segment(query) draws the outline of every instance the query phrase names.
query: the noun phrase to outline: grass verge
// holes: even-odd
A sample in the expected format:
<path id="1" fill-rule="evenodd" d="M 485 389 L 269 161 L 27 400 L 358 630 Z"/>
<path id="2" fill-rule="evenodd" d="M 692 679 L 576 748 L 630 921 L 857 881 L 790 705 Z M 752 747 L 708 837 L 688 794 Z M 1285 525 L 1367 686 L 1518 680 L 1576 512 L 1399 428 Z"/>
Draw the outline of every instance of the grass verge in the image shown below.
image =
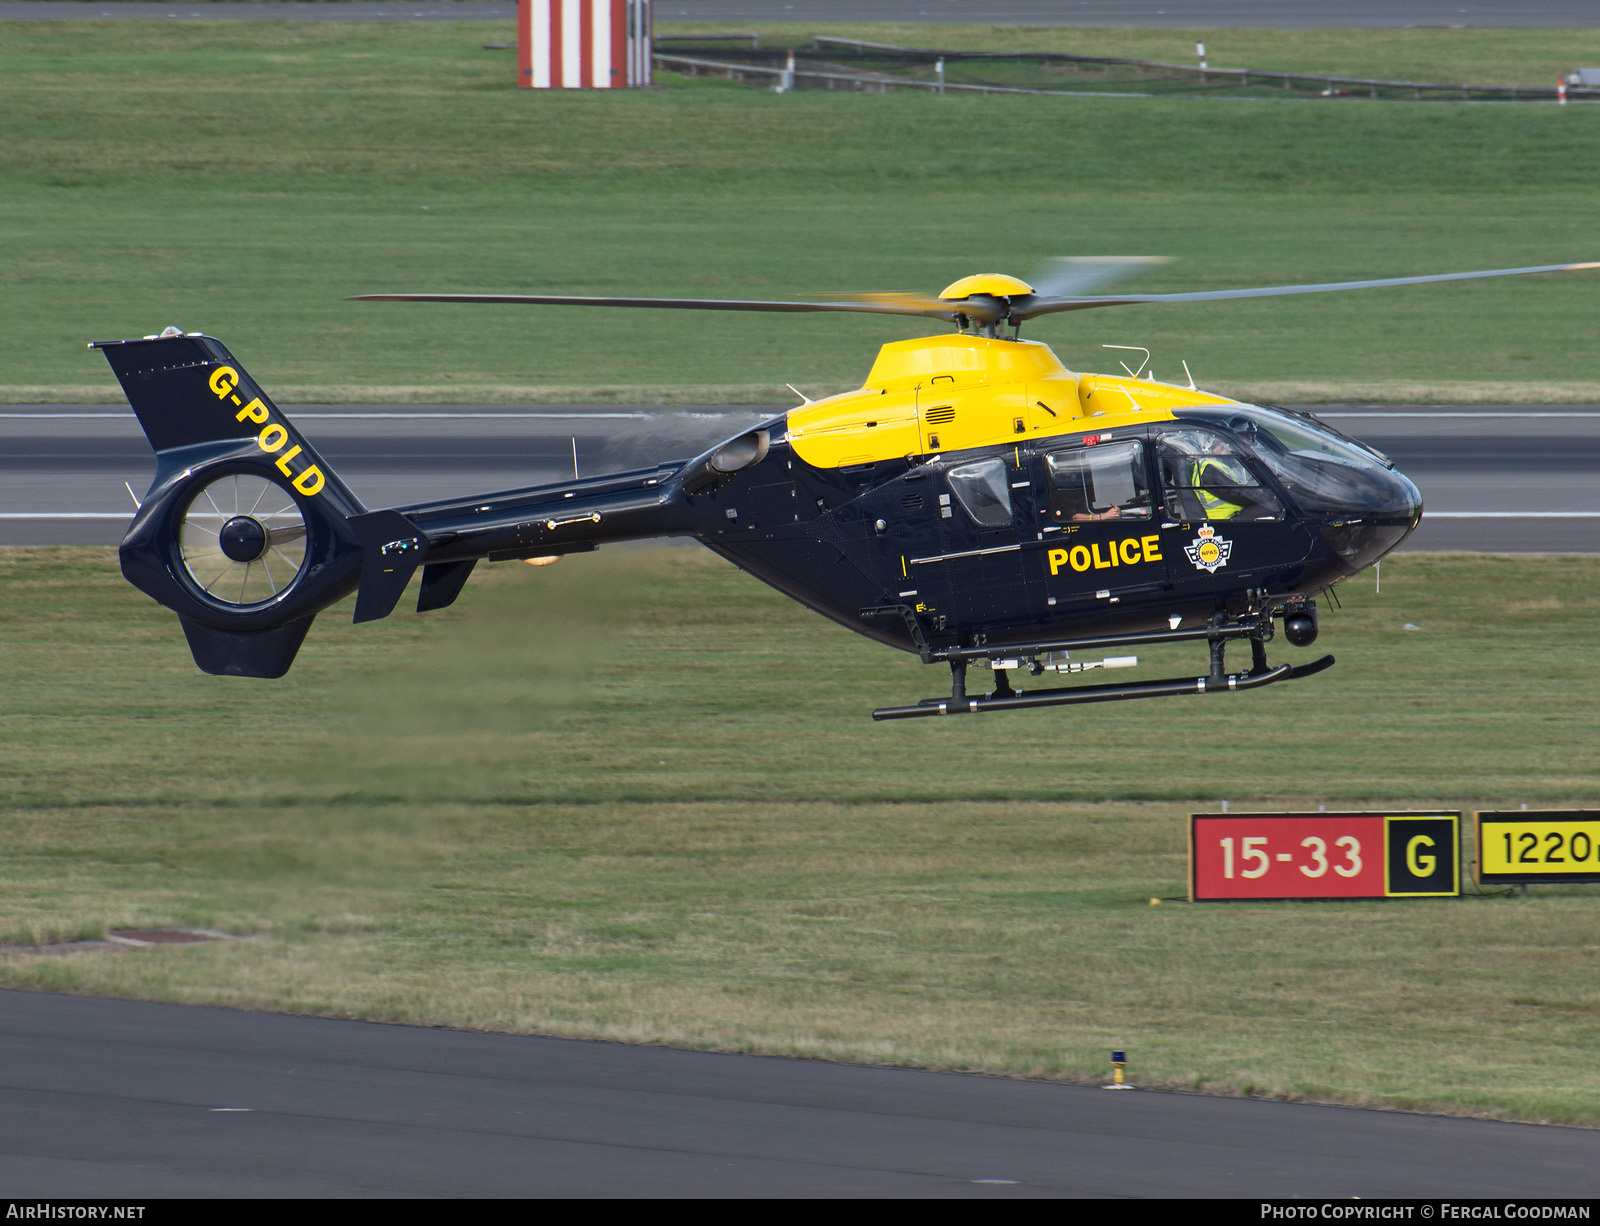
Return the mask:
<path id="1" fill-rule="evenodd" d="M 8 986 L 1093 1081 L 1116 1045 L 1145 1085 L 1600 1125 L 1599 923 L 1591 890 L 1539 886 L 1525 899 L 1192 907 L 1184 902 L 1183 814 L 1228 797 L 1234 806 L 1595 804 L 1593 637 L 1600 559 L 1407 555 L 1390 560 L 1381 594 L 1350 584 L 1322 631 L 1340 666 L 1301 686 L 1235 698 L 874 726 L 869 707 L 934 692 L 935 671 L 830 626 L 697 549 L 640 547 L 569 559 L 555 569 L 491 566 L 449 613 L 355 628 L 325 615 L 289 679 L 260 684 L 195 674 L 172 618 L 123 584 L 107 550 L 0 550 L 0 642 L 14 666 L 1 682 L 0 823 L 9 852 L 0 881 L 0 939 L 27 944 L 129 926 L 196 925 L 251 937 L 226 944 L 45 958 L 0 952 L 0 981 Z M 1187 656 L 1143 661 L 1149 674 L 1190 669 Z"/>

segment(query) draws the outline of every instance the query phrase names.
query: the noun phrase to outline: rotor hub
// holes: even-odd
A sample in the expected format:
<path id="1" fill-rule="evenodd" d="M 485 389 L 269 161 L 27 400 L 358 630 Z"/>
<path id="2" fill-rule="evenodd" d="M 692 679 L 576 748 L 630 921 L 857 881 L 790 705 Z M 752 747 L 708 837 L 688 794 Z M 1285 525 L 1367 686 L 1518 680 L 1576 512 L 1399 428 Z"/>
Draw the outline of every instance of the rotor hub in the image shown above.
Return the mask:
<path id="1" fill-rule="evenodd" d="M 236 515 L 226 521 L 219 532 L 218 543 L 223 554 L 232 561 L 243 563 L 255 562 L 263 557 L 267 550 L 269 538 L 266 527 L 251 515 Z"/>
<path id="2" fill-rule="evenodd" d="M 1033 287 L 1020 279 L 1003 274 L 988 273 L 964 277 L 946 287 L 939 295 L 941 300 L 959 301 L 978 295 L 986 295 L 996 298 L 1006 298 L 1034 293 Z"/>

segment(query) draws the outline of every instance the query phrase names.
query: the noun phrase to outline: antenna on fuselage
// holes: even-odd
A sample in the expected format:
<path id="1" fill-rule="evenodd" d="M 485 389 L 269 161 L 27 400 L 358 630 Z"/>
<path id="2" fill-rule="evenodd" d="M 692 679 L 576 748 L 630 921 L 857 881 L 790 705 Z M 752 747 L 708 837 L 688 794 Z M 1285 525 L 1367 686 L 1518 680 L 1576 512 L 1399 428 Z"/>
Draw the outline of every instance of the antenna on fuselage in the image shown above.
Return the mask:
<path id="1" fill-rule="evenodd" d="M 792 392 L 801 399 L 803 405 L 809 405 L 815 403 L 802 392 L 791 384 L 786 383 L 785 386 Z"/>
<path id="2" fill-rule="evenodd" d="M 1138 369 L 1130 369 L 1119 358 L 1119 363 L 1131 378 L 1137 379 L 1149 361 L 1150 352 L 1147 348 L 1136 346 L 1103 344 L 1102 347 L 1106 348 L 1141 352 L 1144 356 Z"/>

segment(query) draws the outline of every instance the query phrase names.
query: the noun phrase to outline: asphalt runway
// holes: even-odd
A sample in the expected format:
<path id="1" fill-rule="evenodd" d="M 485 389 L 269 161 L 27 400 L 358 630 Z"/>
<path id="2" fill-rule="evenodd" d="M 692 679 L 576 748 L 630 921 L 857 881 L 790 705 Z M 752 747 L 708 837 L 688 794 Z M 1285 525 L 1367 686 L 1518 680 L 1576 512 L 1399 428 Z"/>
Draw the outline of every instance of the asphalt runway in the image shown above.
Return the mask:
<path id="1" fill-rule="evenodd" d="M 513 488 L 572 476 L 574 459 L 584 475 L 690 456 L 779 411 L 779 407 L 546 406 L 289 406 L 285 411 L 371 508 Z M 1317 411 L 1335 426 L 1384 450 L 1422 488 L 1426 508 L 1423 523 L 1405 548 L 1486 552 L 1600 552 L 1600 406 L 1318 406 Z M 43 406 L 0 406 L 0 544 L 115 544 L 132 518 L 133 500 L 124 482 L 142 497 L 154 470 L 153 457 L 129 408 L 109 405 Z"/>
<path id="2" fill-rule="evenodd" d="M 710 1197 L 1497 1198 L 1592 1197 L 1600 1158 L 1600 1132 L 1303 1105 L 1099 1089 L 1004 1079 L 5 991 L 0 998 L 0 1186 L 7 1198 L 302 1197 Z"/>
<path id="3" fill-rule="evenodd" d="M 1600 25 L 1600 8 L 1591 0 L 1316 0 L 1063 0 L 835 0 L 655 0 L 655 22 L 692 21 L 752 22 L 795 21 L 950 23 L 1056 26 L 1186 28 L 1387 28 L 1468 26 L 1478 28 L 1594 28 Z M 394 0 L 355 0 L 349 3 L 168 3 L 77 0 L 8 0 L 0 5 L 0 19 L 143 17 L 167 19 L 219 18 L 263 20 L 368 21 L 507 20 L 515 15 L 514 2 L 405 3 Z"/>

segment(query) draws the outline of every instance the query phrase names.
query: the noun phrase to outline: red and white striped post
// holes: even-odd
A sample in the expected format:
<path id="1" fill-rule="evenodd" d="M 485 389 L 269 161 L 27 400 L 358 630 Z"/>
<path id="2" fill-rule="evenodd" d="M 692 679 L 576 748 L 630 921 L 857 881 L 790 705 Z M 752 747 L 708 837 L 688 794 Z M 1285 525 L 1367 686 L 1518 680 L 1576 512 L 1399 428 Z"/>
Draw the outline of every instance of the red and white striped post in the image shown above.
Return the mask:
<path id="1" fill-rule="evenodd" d="M 528 88 L 614 88 L 644 86 L 651 84 L 651 0 L 518 0 L 518 86 Z"/>

